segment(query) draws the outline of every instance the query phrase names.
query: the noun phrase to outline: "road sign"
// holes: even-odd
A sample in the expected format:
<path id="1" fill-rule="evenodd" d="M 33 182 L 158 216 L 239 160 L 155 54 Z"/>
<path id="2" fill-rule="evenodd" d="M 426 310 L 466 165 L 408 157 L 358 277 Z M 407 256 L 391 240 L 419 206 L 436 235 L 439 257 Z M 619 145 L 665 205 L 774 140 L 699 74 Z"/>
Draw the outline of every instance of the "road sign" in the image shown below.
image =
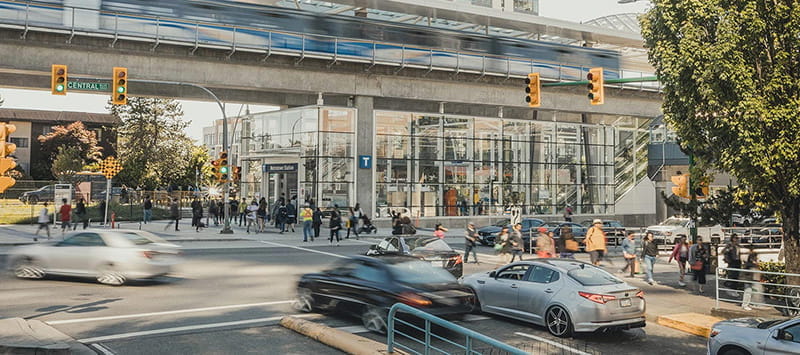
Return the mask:
<path id="1" fill-rule="evenodd" d="M 122 170 L 121 164 L 113 157 L 108 157 L 100 163 L 100 169 L 104 176 L 108 179 L 112 178 Z"/>
<path id="2" fill-rule="evenodd" d="M 68 89 L 80 90 L 91 91 L 99 91 L 106 92 L 110 90 L 110 84 L 106 82 L 82 82 L 68 81 L 67 86 Z"/>
<path id="3" fill-rule="evenodd" d="M 372 165 L 372 156 L 370 155 L 359 155 L 359 168 L 364 169 L 371 169 Z"/>

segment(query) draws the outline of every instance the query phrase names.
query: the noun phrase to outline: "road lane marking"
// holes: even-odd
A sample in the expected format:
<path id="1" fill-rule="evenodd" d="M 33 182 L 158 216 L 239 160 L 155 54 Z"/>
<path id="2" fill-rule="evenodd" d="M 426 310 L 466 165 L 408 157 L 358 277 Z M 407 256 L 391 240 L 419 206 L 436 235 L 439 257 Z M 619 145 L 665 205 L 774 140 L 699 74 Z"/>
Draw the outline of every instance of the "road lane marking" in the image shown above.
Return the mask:
<path id="1" fill-rule="evenodd" d="M 266 241 L 260 241 L 261 243 L 268 244 L 281 247 L 291 248 L 299 250 L 311 252 L 340 258 L 348 258 L 347 256 L 331 253 L 326 252 L 302 247 L 289 245 L 278 243 Z"/>
<path id="2" fill-rule="evenodd" d="M 104 355 L 114 355 L 116 354 L 109 349 L 101 344 L 97 343 L 94 344 L 90 344 L 89 346 L 96 349 L 96 350 L 101 352 Z"/>
<path id="3" fill-rule="evenodd" d="M 215 323 L 202 324 L 189 326 L 175 327 L 125 333 L 90 338 L 78 339 L 77 341 L 81 343 L 93 343 L 130 338 L 144 336 L 158 335 L 163 334 L 187 331 L 201 330 L 251 324 L 279 321 L 285 316 L 271 317 L 236 321 Z M 299 314 L 292 316 L 302 318 L 313 317 L 317 314 Z"/>
<path id="4" fill-rule="evenodd" d="M 570 352 L 579 355 L 592 355 L 578 349 L 574 348 L 552 341 L 548 339 L 533 335 L 519 332 L 515 332 L 514 334 L 532 339 L 543 342 L 556 347 Z"/>
<path id="5" fill-rule="evenodd" d="M 133 314 L 101 317 L 70 319 L 64 320 L 46 321 L 45 323 L 52 325 L 76 323 L 111 320 L 157 316 L 186 313 L 218 310 L 238 308 L 257 307 L 261 306 L 285 304 L 289 304 L 293 302 L 293 300 L 288 300 L 284 301 L 279 301 L 256 303 L 231 305 L 210 307 L 187 309 L 168 311 Z"/>

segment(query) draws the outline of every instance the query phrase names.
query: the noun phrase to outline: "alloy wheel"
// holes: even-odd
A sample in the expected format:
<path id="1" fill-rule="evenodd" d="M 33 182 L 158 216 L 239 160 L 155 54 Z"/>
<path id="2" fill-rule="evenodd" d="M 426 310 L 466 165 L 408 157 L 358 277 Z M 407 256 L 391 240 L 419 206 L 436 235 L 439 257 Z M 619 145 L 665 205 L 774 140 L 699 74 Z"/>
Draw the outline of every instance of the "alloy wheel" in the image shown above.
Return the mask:
<path id="1" fill-rule="evenodd" d="M 364 311 L 362 315 L 362 321 L 363 325 L 367 330 L 378 333 L 383 334 L 386 332 L 386 323 L 385 314 L 378 308 L 374 306 L 367 306 Z"/>
<path id="2" fill-rule="evenodd" d="M 548 331 L 553 335 L 559 337 L 566 337 L 571 335 L 571 322 L 568 313 L 560 306 L 551 307 L 547 312 L 546 323 Z"/>
<path id="3" fill-rule="evenodd" d="M 14 275 L 19 278 L 32 279 L 42 279 L 45 275 L 44 269 L 40 266 L 31 258 L 26 257 L 22 258 L 14 263 L 13 268 Z"/>
<path id="4" fill-rule="evenodd" d="M 293 303 L 293 308 L 298 311 L 307 313 L 313 311 L 314 308 L 313 303 L 313 298 L 311 294 L 311 291 L 305 288 L 298 288 L 296 298 Z"/>
<path id="5" fill-rule="evenodd" d="M 119 286 L 125 284 L 126 280 L 125 276 L 114 268 L 113 264 L 107 264 L 100 268 L 98 272 L 97 281 L 103 284 L 115 286 Z"/>

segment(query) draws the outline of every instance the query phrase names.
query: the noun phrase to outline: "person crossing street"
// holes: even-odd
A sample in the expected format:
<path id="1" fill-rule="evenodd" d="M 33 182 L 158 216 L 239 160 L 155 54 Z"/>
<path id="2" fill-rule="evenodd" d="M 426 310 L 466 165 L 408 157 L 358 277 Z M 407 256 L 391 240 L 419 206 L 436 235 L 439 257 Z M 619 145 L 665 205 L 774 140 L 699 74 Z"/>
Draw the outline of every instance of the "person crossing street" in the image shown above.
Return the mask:
<path id="1" fill-rule="evenodd" d="M 300 213 L 300 217 L 303 223 L 303 242 L 307 242 L 309 237 L 313 243 L 314 239 L 314 235 L 312 230 L 313 216 L 313 211 L 307 203 Z"/>
<path id="2" fill-rule="evenodd" d="M 467 227 L 465 231 L 465 252 L 463 260 L 464 263 L 468 263 L 469 259 L 469 254 L 471 251 L 474 258 L 474 263 L 478 264 L 478 258 L 476 252 L 476 243 L 478 239 L 478 234 L 475 228 L 474 223 L 470 222 Z"/>

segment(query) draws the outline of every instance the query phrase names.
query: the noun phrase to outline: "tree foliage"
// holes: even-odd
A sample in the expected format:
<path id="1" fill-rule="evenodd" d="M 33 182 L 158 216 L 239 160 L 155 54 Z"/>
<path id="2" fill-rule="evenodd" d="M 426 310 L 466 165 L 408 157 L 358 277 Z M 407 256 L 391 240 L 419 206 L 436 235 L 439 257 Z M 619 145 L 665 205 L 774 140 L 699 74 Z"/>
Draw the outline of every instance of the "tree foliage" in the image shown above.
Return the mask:
<path id="1" fill-rule="evenodd" d="M 681 139 L 681 145 L 695 156 L 699 172 L 714 168 L 728 172 L 736 178 L 758 204 L 776 209 L 782 218 L 784 225 L 788 272 L 800 273 L 800 238 L 798 231 L 800 216 L 800 70 L 800 36 L 799 2 L 795 1 L 737 0 L 653 0 L 653 7 L 641 18 L 642 32 L 650 59 L 664 88 L 663 108 L 666 121 Z"/>
<path id="2" fill-rule="evenodd" d="M 98 147 L 98 141 L 95 132 L 87 129 L 82 122 L 78 121 L 65 126 L 61 125 L 53 126 L 48 134 L 39 136 L 38 140 L 40 143 L 41 150 L 45 156 L 45 160 L 33 163 L 34 177 L 40 179 L 49 179 L 53 177 L 52 170 L 52 164 L 56 157 L 63 148 L 70 147 L 76 149 L 81 160 L 81 166 L 99 161 L 102 156 L 102 147 Z"/>
<path id="3" fill-rule="evenodd" d="M 60 182 L 75 183 L 74 178 L 76 173 L 83 170 L 84 166 L 84 160 L 82 156 L 82 153 L 78 147 L 70 146 L 60 147 L 59 152 L 53 161 L 51 168 L 52 173 Z"/>
<path id="4" fill-rule="evenodd" d="M 113 105 L 109 107 L 110 111 L 122 119 L 123 123 L 118 129 L 118 152 L 124 168 L 119 175 L 118 182 L 133 186 L 139 186 L 148 189 L 176 184 L 186 179 L 194 142 L 183 132 L 190 122 L 183 121 L 183 113 L 179 103 L 172 99 L 129 97 L 127 105 Z M 194 170 L 191 175 L 194 180 Z"/>
<path id="5" fill-rule="evenodd" d="M 194 145 L 191 149 L 187 157 L 188 163 L 183 176 L 177 183 L 178 185 L 185 186 L 195 186 L 198 184 L 201 186 L 206 186 L 212 183 L 213 174 L 211 165 L 209 164 L 210 158 L 207 147 L 203 145 Z"/>

